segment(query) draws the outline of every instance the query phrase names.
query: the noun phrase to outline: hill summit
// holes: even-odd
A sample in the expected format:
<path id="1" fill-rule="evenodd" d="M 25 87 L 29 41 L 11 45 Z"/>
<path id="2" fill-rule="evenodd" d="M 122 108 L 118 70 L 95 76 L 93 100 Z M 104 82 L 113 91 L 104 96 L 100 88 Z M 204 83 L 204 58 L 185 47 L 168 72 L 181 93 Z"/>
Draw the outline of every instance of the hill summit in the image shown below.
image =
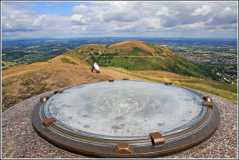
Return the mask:
<path id="1" fill-rule="evenodd" d="M 140 51 L 149 54 L 147 55 L 151 55 L 154 56 L 155 54 L 156 49 L 154 47 L 150 46 L 144 42 L 143 41 L 129 40 L 127 41 L 126 41 L 115 43 L 109 46 L 109 48 L 120 49 L 120 50 L 131 51 L 135 49 L 141 50 Z"/>
<path id="2" fill-rule="evenodd" d="M 167 47 L 156 44 L 148 44 L 143 41 L 133 40 L 126 40 L 128 41 L 123 41 L 114 43 L 109 45 L 105 44 L 91 44 L 83 45 L 73 51 L 77 52 L 77 53 L 82 55 L 80 56 L 87 56 L 90 54 L 99 55 L 103 55 L 108 56 L 106 55 L 117 56 L 149 56 L 168 55 L 172 55 L 172 53 Z"/>
<path id="3" fill-rule="evenodd" d="M 204 67 L 189 61 L 179 56 L 174 54 L 167 46 L 163 45 L 156 44 L 146 43 L 142 41 L 132 40 L 126 40 L 128 41 L 123 41 L 110 44 L 95 44 L 83 45 L 73 50 L 66 53 L 77 57 L 82 60 L 87 61 L 90 65 L 94 61 L 98 62 L 102 66 L 109 67 L 118 67 L 130 70 L 162 70 L 181 74 L 186 75 L 200 77 L 211 77 L 212 74 Z"/>
<path id="4" fill-rule="evenodd" d="M 37 62 L 30 64 L 24 64 L 13 66 L 4 70 L 3 71 L 3 108 L 4 110 L 25 99 L 38 94 L 55 89 L 77 84 L 102 80 L 115 79 L 121 79 L 125 78 L 132 79 L 142 79 L 151 80 L 159 82 L 172 82 L 180 85 L 197 89 L 226 97 L 230 99 L 236 99 L 236 87 L 223 84 L 210 80 L 210 71 L 202 66 L 193 63 L 172 53 L 172 51 L 166 46 L 155 44 L 150 44 L 140 41 L 135 41 L 133 40 L 114 43 L 110 45 L 108 44 L 97 44 L 83 45 L 47 61 Z M 99 74 L 92 73 L 90 69 L 90 65 L 93 61 L 97 61 L 101 67 L 101 73 Z"/>

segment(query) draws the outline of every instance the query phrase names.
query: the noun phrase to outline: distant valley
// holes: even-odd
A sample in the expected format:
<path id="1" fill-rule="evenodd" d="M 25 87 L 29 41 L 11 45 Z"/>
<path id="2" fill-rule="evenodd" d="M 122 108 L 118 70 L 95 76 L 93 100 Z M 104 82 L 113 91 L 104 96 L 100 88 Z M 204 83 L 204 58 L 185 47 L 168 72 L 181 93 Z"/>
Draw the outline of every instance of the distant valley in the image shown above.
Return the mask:
<path id="1" fill-rule="evenodd" d="M 101 38 L 89 38 L 67 39 L 43 39 L 23 40 L 19 40 L 3 41 L 3 51 L 2 58 L 3 60 L 2 65 L 3 69 L 20 64 L 29 64 L 35 62 L 44 61 L 54 57 L 62 54 L 70 50 L 78 47 L 82 45 L 91 44 L 105 44 L 109 45 L 116 42 L 125 41 L 129 39 L 136 39 L 151 44 L 157 44 L 166 45 L 173 53 L 189 60 L 189 61 L 209 67 L 214 74 L 213 79 L 228 83 L 236 83 L 237 71 L 237 53 L 236 49 L 237 41 L 233 39 L 203 39 L 181 38 L 151 38 L 139 37 L 135 38 L 123 37 L 103 37 Z"/>
<path id="2" fill-rule="evenodd" d="M 27 45 L 17 44 L 12 44 L 15 48 L 13 55 L 17 55 L 17 51 L 20 47 L 24 52 L 29 51 L 29 53 L 21 57 L 11 57 L 11 49 L 5 46 L 3 57 L 3 64 L 5 68 L 3 71 L 3 111 L 15 104 L 29 97 L 51 90 L 77 84 L 102 80 L 127 78 L 132 79 L 139 79 L 160 82 L 171 82 L 177 85 L 191 88 L 199 90 L 224 97 L 234 102 L 236 101 L 236 83 L 230 83 L 235 81 L 232 76 L 229 83 L 224 82 L 210 67 L 212 66 L 202 64 L 182 54 L 174 52 L 172 48 L 173 45 L 168 45 L 157 43 L 151 43 L 140 40 L 128 40 L 120 41 L 120 39 L 113 41 L 106 40 L 106 44 L 103 38 L 102 43 L 89 43 L 94 41 L 92 40 L 84 44 L 77 45 L 77 43 L 51 41 L 39 43 Z M 90 66 L 94 61 L 98 62 L 102 70 L 100 74 L 91 73 Z M 40 53 L 30 52 L 29 47 L 31 51 L 38 50 Z M 59 50 L 53 53 L 54 48 Z M 40 45 L 46 45 L 43 49 Z M 44 53 L 42 57 L 41 51 Z"/>

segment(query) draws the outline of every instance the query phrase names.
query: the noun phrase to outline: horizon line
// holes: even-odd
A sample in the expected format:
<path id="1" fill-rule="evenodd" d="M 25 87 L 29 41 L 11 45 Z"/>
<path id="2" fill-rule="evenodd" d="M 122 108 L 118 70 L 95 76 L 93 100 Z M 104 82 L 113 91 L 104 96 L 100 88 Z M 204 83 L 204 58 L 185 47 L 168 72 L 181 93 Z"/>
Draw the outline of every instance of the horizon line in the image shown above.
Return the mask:
<path id="1" fill-rule="evenodd" d="M 61 37 L 63 38 L 57 37 L 48 37 L 32 38 L 9 38 L 11 39 L 5 38 L 5 40 L 2 36 L 2 42 L 5 41 L 23 40 L 39 40 L 43 39 L 56 40 L 73 39 L 77 39 L 94 38 L 157 38 L 161 39 L 159 38 L 166 39 L 166 38 L 173 39 L 226 39 L 237 40 L 237 37 L 168 37 L 152 36 L 84 36 L 82 37 L 67 37 L 65 38 Z"/>

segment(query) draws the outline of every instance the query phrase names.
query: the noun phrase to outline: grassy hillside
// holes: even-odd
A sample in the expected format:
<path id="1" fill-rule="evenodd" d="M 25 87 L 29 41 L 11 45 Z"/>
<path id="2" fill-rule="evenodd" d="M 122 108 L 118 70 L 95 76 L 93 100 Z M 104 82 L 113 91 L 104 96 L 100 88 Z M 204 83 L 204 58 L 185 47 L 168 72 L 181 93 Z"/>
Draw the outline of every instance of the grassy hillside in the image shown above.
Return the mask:
<path id="1" fill-rule="evenodd" d="M 96 45 L 98 44 L 90 45 L 85 45 L 72 51 L 68 52 L 70 54 L 80 58 L 80 59 L 85 60 L 90 64 L 94 61 L 98 62 L 101 66 L 108 67 L 110 66 L 123 68 L 129 70 L 162 70 L 176 73 L 184 75 L 200 77 L 215 79 L 215 74 L 211 73 L 209 68 L 191 62 L 185 59 L 173 54 L 167 47 L 158 45 L 151 44 L 147 44 L 141 41 L 125 41 L 109 45 Z"/>
<path id="2" fill-rule="evenodd" d="M 124 43 L 118 43 L 111 45 L 85 45 L 80 47 L 47 61 L 14 66 L 7 69 L 3 70 L 3 111 L 17 103 L 32 96 L 55 89 L 77 84 L 102 80 L 113 79 L 121 79 L 125 78 L 147 80 L 161 82 L 171 82 L 177 85 L 191 88 L 217 95 L 228 99 L 236 103 L 237 92 L 236 85 L 230 85 L 212 80 L 209 79 L 207 75 L 210 73 L 201 66 L 196 65 L 180 57 L 174 55 L 167 47 L 158 45 L 146 44 L 142 42 L 135 41 L 131 42 L 127 41 Z M 89 64 L 94 60 L 99 62 L 101 66 L 101 74 L 91 73 Z"/>
<path id="3" fill-rule="evenodd" d="M 88 64 L 82 61 L 77 58 L 65 55 L 62 55 L 45 62 L 38 62 L 26 65 L 20 65 L 12 67 L 3 71 L 3 94 L 2 92 L 3 100 L 3 106 L 2 104 L 3 111 L 17 103 L 23 100 L 38 94 L 55 89 L 77 84 L 97 81 L 101 80 L 116 79 L 130 78 L 131 79 L 138 79 L 133 76 L 118 72 L 107 68 L 103 69 L 101 74 L 92 73 Z"/>

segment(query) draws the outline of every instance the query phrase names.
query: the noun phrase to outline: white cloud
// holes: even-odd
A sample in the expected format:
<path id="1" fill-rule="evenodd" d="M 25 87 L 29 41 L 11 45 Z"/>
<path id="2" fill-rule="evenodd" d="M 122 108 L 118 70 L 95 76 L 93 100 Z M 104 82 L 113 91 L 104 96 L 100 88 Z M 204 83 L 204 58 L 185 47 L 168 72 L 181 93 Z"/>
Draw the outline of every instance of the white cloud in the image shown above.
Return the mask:
<path id="1" fill-rule="evenodd" d="M 156 12 L 156 16 L 170 16 L 172 13 L 171 14 L 168 7 L 163 7 L 159 8 L 160 9 Z"/>
<path id="2" fill-rule="evenodd" d="M 178 28 L 180 28 L 184 30 L 197 29 L 199 29 L 205 27 L 205 23 L 203 22 L 196 22 L 196 23 L 181 25 L 179 25 Z"/>
<path id="3" fill-rule="evenodd" d="M 79 13 L 80 14 L 85 13 L 89 10 L 87 6 L 85 5 L 81 5 L 83 4 L 75 6 L 74 5 L 73 12 L 74 13 Z"/>
<path id="4" fill-rule="evenodd" d="M 236 3 L 232 2 L 179 2 L 156 2 L 116 1 L 105 1 L 103 2 L 83 2 L 75 3 L 70 14 L 64 16 L 54 12 L 45 14 L 39 13 L 26 7 L 17 7 L 17 5 L 4 5 L 3 16 L 3 30 L 5 35 L 15 37 L 19 36 L 52 37 L 67 37 L 88 35 L 93 36 L 129 35 L 148 35 L 150 34 L 155 36 L 170 35 L 176 35 L 176 32 L 186 36 L 195 35 L 194 33 L 211 33 L 212 28 L 214 28 L 214 33 L 218 32 L 218 36 L 222 33 L 227 33 L 231 35 L 235 34 L 237 17 L 236 9 L 237 9 Z M 55 3 L 48 2 L 52 5 L 55 5 Z"/>
<path id="5" fill-rule="evenodd" d="M 7 6 L 3 11 L 3 30 L 6 31 L 11 32 L 20 31 L 24 32 L 29 31 L 39 30 L 44 20 L 44 16 L 42 15 L 37 15 L 29 11 L 21 10 L 17 10 L 9 6 Z"/>
<path id="6" fill-rule="evenodd" d="M 84 25 L 87 24 L 87 20 L 88 22 L 87 18 L 80 14 L 75 14 L 71 16 L 71 18 L 72 22 L 80 25 Z"/>
<path id="7" fill-rule="evenodd" d="M 195 16 L 204 16 L 210 13 L 211 11 L 211 7 L 207 5 L 203 5 L 203 6 L 198 8 L 193 11 L 192 15 Z"/>
<path id="8" fill-rule="evenodd" d="M 158 18 L 151 18 L 149 19 L 150 18 L 144 20 L 144 24 L 141 25 L 143 25 L 150 29 L 160 29 L 162 27 L 161 24 L 161 20 Z"/>
<path id="9" fill-rule="evenodd" d="M 34 21 L 33 19 L 32 25 L 33 27 L 37 27 L 41 26 L 46 19 L 47 16 L 45 15 L 42 15 L 38 16 Z"/>

